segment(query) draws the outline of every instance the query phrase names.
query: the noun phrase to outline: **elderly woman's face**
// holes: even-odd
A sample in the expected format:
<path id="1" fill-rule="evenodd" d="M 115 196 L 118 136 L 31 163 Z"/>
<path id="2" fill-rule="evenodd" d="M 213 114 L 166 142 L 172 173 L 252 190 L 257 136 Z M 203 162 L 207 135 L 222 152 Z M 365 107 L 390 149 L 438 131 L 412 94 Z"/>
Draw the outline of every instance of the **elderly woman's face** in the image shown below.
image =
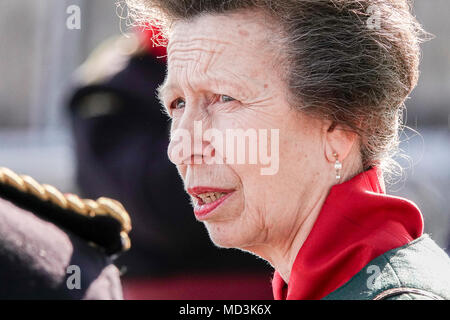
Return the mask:
<path id="1" fill-rule="evenodd" d="M 170 158 L 177 166 L 186 188 L 192 199 L 196 218 L 205 223 L 211 238 L 216 245 L 249 249 L 256 246 L 274 244 L 297 226 L 298 216 L 308 205 L 308 197 L 317 182 L 330 172 L 325 169 L 329 167 L 323 155 L 323 125 L 321 121 L 308 117 L 292 108 L 287 101 L 287 86 L 281 78 L 277 53 L 267 41 L 272 31 L 268 29 L 251 12 L 230 15 L 201 17 L 191 22 L 180 22 L 175 25 L 170 36 L 168 51 L 168 75 L 160 95 L 172 118 L 171 141 L 168 152 Z M 235 159 L 227 150 L 227 132 L 239 134 L 239 129 L 254 135 L 256 140 L 247 138 L 245 151 L 234 145 Z M 201 142 L 179 153 L 182 139 L 175 134 L 181 131 L 187 134 Z M 256 149 L 257 161 L 250 161 L 250 155 Z M 238 162 L 235 154 L 245 156 L 245 161 Z M 270 157 L 270 163 L 264 161 L 261 153 Z M 214 134 L 205 134 L 208 130 Z"/>

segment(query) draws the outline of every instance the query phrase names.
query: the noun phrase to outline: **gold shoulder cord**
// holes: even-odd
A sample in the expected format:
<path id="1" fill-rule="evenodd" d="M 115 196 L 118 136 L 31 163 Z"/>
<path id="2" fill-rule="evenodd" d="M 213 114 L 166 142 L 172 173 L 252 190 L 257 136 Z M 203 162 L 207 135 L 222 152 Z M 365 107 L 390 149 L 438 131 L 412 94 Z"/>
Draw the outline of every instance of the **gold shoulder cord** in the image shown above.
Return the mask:
<path id="1" fill-rule="evenodd" d="M 106 197 L 99 197 L 96 201 L 89 199 L 82 199 L 73 194 L 63 194 L 54 187 L 46 184 L 40 184 L 28 175 L 18 175 L 8 168 L 0 167 L 0 183 L 8 185 L 22 192 L 31 194 L 44 201 L 48 201 L 64 209 L 68 209 L 85 216 L 90 217 L 94 217 L 100 215 L 109 216 L 119 221 L 122 227 L 120 234 L 124 251 L 128 250 L 131 246 L 130 240 L 128 234 L 132 230 L 130 216 L 120 202 Z"/>

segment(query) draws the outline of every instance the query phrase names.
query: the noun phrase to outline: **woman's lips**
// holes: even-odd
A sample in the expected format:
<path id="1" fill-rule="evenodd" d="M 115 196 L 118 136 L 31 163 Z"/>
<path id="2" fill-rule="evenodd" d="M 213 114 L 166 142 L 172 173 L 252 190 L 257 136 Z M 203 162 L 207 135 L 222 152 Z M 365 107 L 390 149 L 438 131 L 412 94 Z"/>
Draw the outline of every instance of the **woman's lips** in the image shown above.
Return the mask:
<path id="1" fill-rule="evenodd" d="M 194 196 L 197 200 L 194 207 L 194 213 L 199 220 L 206 218 L 207 215 L 222 204 L 225 200 L 231 196 L 234 191 L 233 189 L 229 189 L 206 187 L 194 187 L 187 190 L 190 195 Z M 209 193 L 220 193 L 224 194 L 219 198 L 212 201 L 208 203 L 204 202 L 200 196 Z"/>

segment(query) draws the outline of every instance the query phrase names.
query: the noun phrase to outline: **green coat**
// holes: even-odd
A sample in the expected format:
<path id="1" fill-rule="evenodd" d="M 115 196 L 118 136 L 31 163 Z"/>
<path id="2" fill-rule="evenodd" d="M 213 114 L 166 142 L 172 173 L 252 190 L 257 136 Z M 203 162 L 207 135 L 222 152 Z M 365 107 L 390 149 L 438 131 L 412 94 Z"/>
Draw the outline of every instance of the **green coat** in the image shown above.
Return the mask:
<path id="1" fill-rule="evenodd" d="M 404 246 L 388 251 L 370 262 L 344 285 L 322 299 L 327 300 L 376 300 L 380 299 L 397 300 L 440 299 L 450 300 L 450 260 L 447 254 L 426 234 Z"/>

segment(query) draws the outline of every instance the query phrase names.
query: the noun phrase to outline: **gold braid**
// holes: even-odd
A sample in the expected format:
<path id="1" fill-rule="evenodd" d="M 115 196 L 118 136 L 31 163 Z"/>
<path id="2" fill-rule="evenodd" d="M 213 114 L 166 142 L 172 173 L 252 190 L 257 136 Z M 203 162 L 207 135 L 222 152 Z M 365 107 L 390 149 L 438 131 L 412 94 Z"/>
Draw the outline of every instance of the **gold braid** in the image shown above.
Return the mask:
<path id="1" fill-rule="evenodd" d="M 45 184 L 40 184 L 35 180 L 29 176 L 25 175 L 19 175 L 7 168 L 0 167 L 0 183 L 10 186 L 22 192 L 31 194 L 44 201 L 50 202 L 64 209 L 68 209 L 85 216 L 90 217 L 94 217 L 100 215 L 109 216 L 119 221 L 122 227 L 120 234 L 124 250 L 128 250 L 131 246 L 128 234 L 131 230 L 131 220 L 128 213 L 119 201 L 104 197 L 99 197 L 96 201 L 89 199 L 82 199 L 74 194 L 64 194 L 51 185 Z"/>

